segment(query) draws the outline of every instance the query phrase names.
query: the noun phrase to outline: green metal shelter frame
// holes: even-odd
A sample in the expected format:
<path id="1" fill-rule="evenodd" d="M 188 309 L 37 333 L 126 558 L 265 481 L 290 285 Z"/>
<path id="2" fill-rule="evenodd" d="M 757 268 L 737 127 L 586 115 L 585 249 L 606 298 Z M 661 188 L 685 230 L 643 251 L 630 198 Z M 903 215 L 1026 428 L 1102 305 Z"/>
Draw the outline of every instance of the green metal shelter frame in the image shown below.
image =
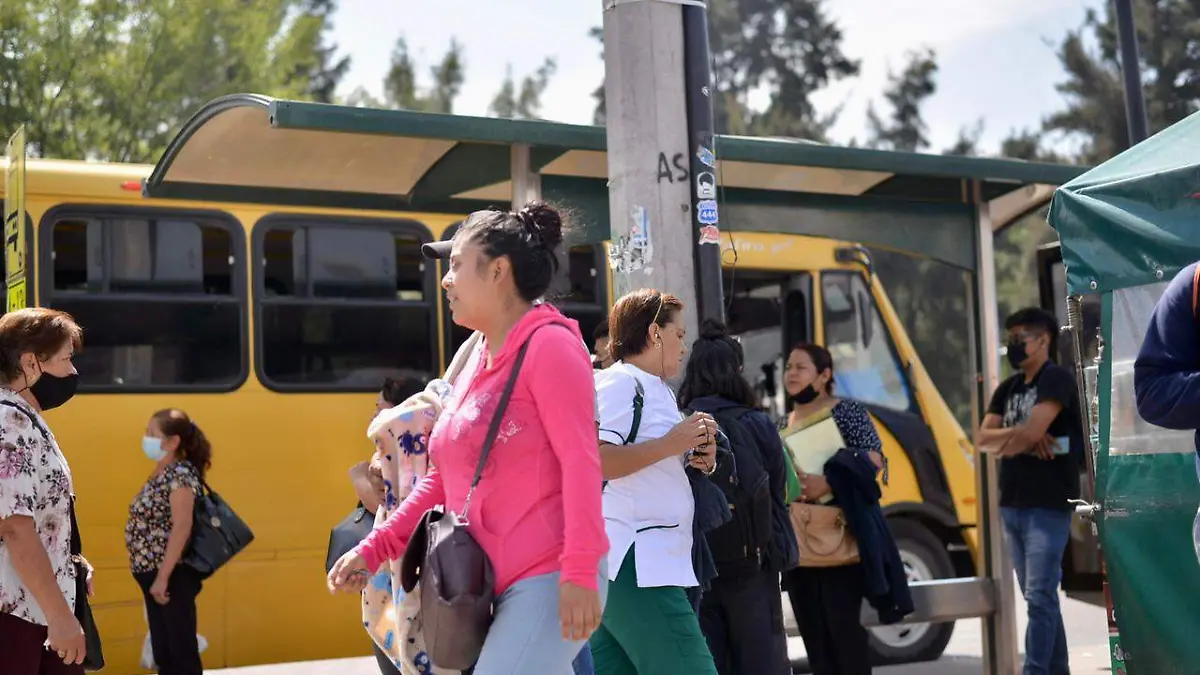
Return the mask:
<path id="1" fill-rule="evenodd" d="M 571 244 L 597 244 L 609 238 L 606 133 L 601 127 L 361 108 L 274 99 L 242 93 L 209 102 L 182 127 L 143 186 L 147 197 L 337 207 L 370 210 L 466 213 L 494 204 L 521 203 L 534 195 L 571 208 L 575 229 Z M 715 147 L 723 230 L 827 236 L 933 259 L 971 272 L 975 281 L 972 329 L 977 337 L 972 362 L 977 365 L 976 411 L 999 380 L 997 319 L 992 234 L 1046 203 L 1057 186 L 1080 175 L 1082 168 L 1011 160 L 939 156 L 837 147 L 791 139 L 717 136 Z M 1017 655 L 1011 567 L 1004 552 L 999 523 L 994 459 L 977 463 L 983 568 L 981 577 L 923 583 L 913 589 L 919 610 L 908 622 L 942 621 L 984 616 L 987 673 L 1013 672 Z M 646 148 L 646 162 L 659 162 L 660 148 Z M 865 610 L 863 619 L 872 625 L 874 614 Z"/>

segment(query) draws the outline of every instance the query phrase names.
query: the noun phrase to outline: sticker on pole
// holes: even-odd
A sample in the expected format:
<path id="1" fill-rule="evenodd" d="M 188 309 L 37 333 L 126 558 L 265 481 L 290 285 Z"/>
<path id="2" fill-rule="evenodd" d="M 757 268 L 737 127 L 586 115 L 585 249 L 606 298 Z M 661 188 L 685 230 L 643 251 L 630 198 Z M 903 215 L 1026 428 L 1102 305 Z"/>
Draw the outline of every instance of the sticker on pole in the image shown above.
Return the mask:
<path id="1" fill-rule="evenodd" d="M 718 227 L 714 225 L 708 225 L 700 228 L 699 244 L 720 244 L 720 233 Z"/>
<path id="2" fill-rule="evenodd" d="M 698 222 L 704 225 L 714 225 L 718 223 L 719 219 L 717 201 L 710 199 L 698 201 L 696 206 Z"/>
<path id="3" fill-rule="evenodd" d="M 709 172 L 699 172 L 696 177 L 696 198 L 702 200 L 711 200 L 716 198 L 716 183 L 715 176 Z"/>
<path id="4" fill-rule="evenodd" d="M 703 146 L 699 146 L 696 155 L 698 160 L 703 164 L 710 167 L 715 167 L 716 160 L 714 154 L 709 148 Z"/>

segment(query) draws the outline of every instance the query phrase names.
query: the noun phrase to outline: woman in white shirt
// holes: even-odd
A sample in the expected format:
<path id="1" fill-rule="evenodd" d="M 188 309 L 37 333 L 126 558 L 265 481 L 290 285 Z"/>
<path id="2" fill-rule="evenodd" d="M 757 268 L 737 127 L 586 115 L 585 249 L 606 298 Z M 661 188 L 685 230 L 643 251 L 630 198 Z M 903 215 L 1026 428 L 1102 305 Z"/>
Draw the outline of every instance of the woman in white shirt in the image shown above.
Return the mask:
<path id="1" fill-rule="evenodd" d="M 715 665 L 685 589 L 698 585 L 692 560 L 694 497 L 684 466 L 689 465 L 710 474 L 715 467 L 715 420 L 701 412 L 682 420 L 673 390 L 665 381 L 679 374 L 685 353 L 686 330 L 682 321 L 682 303 L 672 295 L 645 288 L 618 299 L 610 314 L 610 349 L 614 364 L 596 375 L 601 461 L 606 483 L 603 496 L 604 514 L 609 541 L 608 566 L 611 584 L 602 623 L 590 641 L 598 675 L 716 675 Z"/>

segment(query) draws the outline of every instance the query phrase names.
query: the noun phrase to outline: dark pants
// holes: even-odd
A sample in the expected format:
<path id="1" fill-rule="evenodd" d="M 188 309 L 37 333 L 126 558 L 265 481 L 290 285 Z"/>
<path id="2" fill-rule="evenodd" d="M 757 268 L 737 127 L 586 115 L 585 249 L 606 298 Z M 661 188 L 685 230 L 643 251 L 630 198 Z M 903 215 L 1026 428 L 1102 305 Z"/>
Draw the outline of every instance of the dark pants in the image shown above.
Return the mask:
<path id="1" fill-rule="evenodd" d="M 0 671 L 7 675 L 83 675 L 84 671 L 81 665 L 68 665 L 54 652 L 48 650 L 44 645 L 47 639 L 47 627 L 31 623 L 7 613 L 0 613 Z"/>
<path id="2" fill-rule="evenodd" d="M 135 573 L 134 578 L 142 589 L 147 612 L 153 655 L 160 675 L 202 675 L 203 671 L 197 640 L 197 621 L 196 598 L 201 590 L 202 582 L 198 573 L 186 565 L 181 564 L 176 566 L 168 582 L 169 602 L 165 605 L 159 605 L 149 593 L 156 577 L 157 572 Z"/>
<path id="3" fill-rule="evenodd" d="M 746 576 L 720 577 L 713 580 L 711 587 L 702 597 L 700 612 L 700 624 L 720 675 L 791 675 L 782 610 L 782 601 L 778 573 L 759 571 Z"/>
<path id="4" fill-rule="evenodd" d="M 391 658 L 372 642 L 374 655 L 381 675 L 400 675 L 400 671 L 393 662 Z"/>
<path id="5" fill-rule="evenodd" d="M 788 594 L 806 650 L 813 675 L 862 675 L 871 673 L 867 630 L 861 625 L 861 610 L 865 592 L 865 578 L 860 564 L 822 568 L 797 568 L 783 574 L 783 584 Z"/>
<path id="6" fill-rule="evenodd" d="M 1070 534 L 1071 512 L 1066 510 L 1003 507 L 1001 513 L 1019 585 L 1028 607 L 1028 622 L 1025 639 L 1024 675 L 1069 675 L 1069 654 L 1059 600 L 1063 558 Z"/>

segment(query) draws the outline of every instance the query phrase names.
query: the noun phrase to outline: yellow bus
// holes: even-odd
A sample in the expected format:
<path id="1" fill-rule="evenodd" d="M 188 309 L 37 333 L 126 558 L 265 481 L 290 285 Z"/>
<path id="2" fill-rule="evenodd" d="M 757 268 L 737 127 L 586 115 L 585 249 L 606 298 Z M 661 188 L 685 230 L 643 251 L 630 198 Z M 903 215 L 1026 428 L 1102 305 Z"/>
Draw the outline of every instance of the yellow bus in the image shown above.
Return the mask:
<path id="1" fill-rule="evenodd" d="M 122 533 L 129 503 L 151 470 L 138 445 L 147 419 L 156 409 L 174 405 L 188 411 L 214 443 L 211 483 L 255 530 L 255 543 L 207 583 L 199 599 L 200 632 L 208 641 L 207 668 L 361 655 L 369 650 L 356 598 L 327 594 L 323 566 L 329 529 L 355 505 L 346 470 L 372 452 L 364 432 L 384 376 L 407 376 L 416 387 L 440 371 L 466 333 L 449 322 L 439 284 L 440 270 L 420 256 L 421 243 L 450 237 L 463 214 L 328 208 L 146 198 L 142 188 L 152 166 L 31 159 L 28 164 L 26 196 L 30 302 L 71 312 L 85 329 L 85 348 L 75 359 L 82 376 L 79 397 L 48 416 L 75 473 L 86 553 L 97 568 L 96 611 L 112 673 L 135 673 L 146 632 L 141 595 L 129 573 Z M 884 500 L 911 580 L 975 575 L 976 481 L 970 441 L 928 376 L 862 246 L 829 237 L 738 231 L 723 245 L 736 251 L 736 273 L 725 276 L 729 323 L 747 348 L 747 371 L 757 373 L 765 406 L 781 414 L 783 346 L 805 339 L 824 344 L 835 354 L 841 392 L 868 403 L 879 424 L 891 469 Z M 605 245 L 573 246 L 568 255 L 569 294 L 559 303 L 589 337 L 612 300 Z M 875 628 L 871 646 L 882 660 L 934 659 L 942 653 L 954 624 Z"/>

